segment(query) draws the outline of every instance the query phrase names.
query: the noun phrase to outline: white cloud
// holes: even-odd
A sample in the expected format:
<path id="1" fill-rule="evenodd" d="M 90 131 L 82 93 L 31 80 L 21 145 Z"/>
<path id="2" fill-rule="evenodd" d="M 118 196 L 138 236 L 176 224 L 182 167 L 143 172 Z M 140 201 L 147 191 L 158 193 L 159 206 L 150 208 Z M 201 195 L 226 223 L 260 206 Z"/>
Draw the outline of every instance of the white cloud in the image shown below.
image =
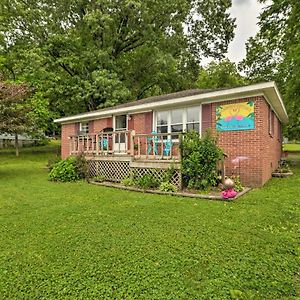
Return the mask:
<path id="1" fill-rule="evenodd" d="M 250 4 L 256 0 L 252 1 L 254 0 L 233 0 L 233 5 L 237 6 L 244 5 L 252 5 Z"/>
<path id="2" fill-rule="evenodd" d="M 233 0 L 233 5 L 230 11 L 231 15 L 236 18 L 236 23 L 237 27 L 235 30 L 235 37 L 233 41 L 229 46 L 228 54 L 227 57 L 232 61 L 236 62 L 240 62 L 246 55 L 245 44 L 249 37 L 254 36 L 258 32 L 259 28 L 257 24 L 258 20 L 258 17 L 264 6 L 255 0 Z"/>

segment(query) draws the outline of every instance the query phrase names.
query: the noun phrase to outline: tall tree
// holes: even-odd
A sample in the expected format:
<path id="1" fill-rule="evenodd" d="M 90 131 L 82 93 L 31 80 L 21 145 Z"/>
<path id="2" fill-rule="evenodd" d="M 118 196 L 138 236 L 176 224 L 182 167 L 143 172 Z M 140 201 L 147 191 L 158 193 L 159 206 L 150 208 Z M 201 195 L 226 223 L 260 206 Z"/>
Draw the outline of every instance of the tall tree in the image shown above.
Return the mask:
<path id="1" fill-rule="evenodd" d="M 19 145 L 18 136 L 19 134 L 32 133 L 33 131 L 33 121 L 29 114 L 30 108 L 25 102 L 30 93 L 29 89 L 26 85 L 22 84 L 18 84 L 6 83 L 0 82 L 0 132 L 2 133 L 11 134 L 15 136 L 15 142 L 16 156 L 20 155 L 19 154 Z"/>
<path id="2" fill-rule="evenodd" d="M 209 64 L 207 68 L 203 68 L 200 72 L 197 82 L 197 87 L 205 89 L 208 88 L 217 88 L 234 87 L 243 85 L 247 84 L 247 80 L 241 75 L 239 73 L 235 64 L 236 63 L 231 62 L 227 59 L 225 59 L 220 62 L 213 61 Z"/>
<path id="3" fill-rule="evenodd" d="M 254 37 L 249 39 L 247 46 L 247 56 L 240 66 L 251 80 L 255 82 L 265 80 L 275 80 L 280 86 L 290 119 L 289 124 L 285 127 L 287 137 L 300 139 L 300 106 L 298 105 L 300 98 L 300 62 L 300 2 L 297 0 L 274 0 L 270 2 L 265 0 L 260 0 L 267 5 L 265 9 L 261 14 L 259 23 L 260 29 L 259 33 Z"/>
<path id="4" fill-rule="evenodd" d="M 152 95 L 193 87 L 199 70 L 199 64 L 204 56 L 221 59 L 227 51 L 228 44 L 233 38 L 234 21 L 227 12 L 231 5 L 231 0 L 175 0 L 171 1 L 157 0 L 93 0 L 89 1 L 75 0 L 5 0 L 0 2 L 0 69 L 6 78 L 28 81 L 47 99 L 50 109 L 59 115 L 71 114 L 137 99 Z"/>

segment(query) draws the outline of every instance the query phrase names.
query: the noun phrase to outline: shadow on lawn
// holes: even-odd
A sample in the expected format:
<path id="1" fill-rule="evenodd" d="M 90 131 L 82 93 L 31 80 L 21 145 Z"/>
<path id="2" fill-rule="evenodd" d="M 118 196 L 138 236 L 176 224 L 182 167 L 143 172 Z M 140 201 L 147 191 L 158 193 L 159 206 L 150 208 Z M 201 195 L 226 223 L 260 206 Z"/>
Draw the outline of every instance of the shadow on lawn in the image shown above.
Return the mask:
<path id="1" fill-rule="evenodd" d="M 20 148 L 20 156 L 18 157 L 21 157 L 25 155 L 43 154 L 50 153 L 60 155 L 60 151 L 61 149 L 59 145 L 49 145 L 45 146 L 33 147 L 28 147 Z M 5 156 L 16 157 L 14 148 L 6 148 L 0 150 L 0 156 Z"/>
<path id="2" fill-rule="evenodd" d="M 9 181 L 16 181 L 21 179 L 25 180 L 29 180 L 32 176 L 42 176 L 47 173 L 47 169 L 42 167 L 37 170 L 35 165 L 34 170 L 35 168 L 34 173 L 32 169 L 24 166 L 24 167 L 19 165 L 14 167 L 13 165 L 8 167 L 4 166 L 0 168 L 0 178 L 2 178 L 2 180 Z"/>

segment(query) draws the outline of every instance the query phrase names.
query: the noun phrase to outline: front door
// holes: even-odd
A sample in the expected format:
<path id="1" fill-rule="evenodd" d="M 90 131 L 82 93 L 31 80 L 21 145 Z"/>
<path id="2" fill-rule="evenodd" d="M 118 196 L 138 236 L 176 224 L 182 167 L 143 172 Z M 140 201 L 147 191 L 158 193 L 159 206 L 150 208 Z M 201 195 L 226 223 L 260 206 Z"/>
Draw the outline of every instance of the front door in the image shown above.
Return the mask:
<path id="1" fill-rule="evenodd" d="M 120 116 L 115 116 L 114 121 L 114 129 L 115 133 L 114 144 L 114 151 L 117 153 L 126 153 L 127 151 L 126 147 L 127 143 L 126 138 L 127 138 L 127 134 L 123 131 L 127 131 L 127 115 L 118 115 Z"/>

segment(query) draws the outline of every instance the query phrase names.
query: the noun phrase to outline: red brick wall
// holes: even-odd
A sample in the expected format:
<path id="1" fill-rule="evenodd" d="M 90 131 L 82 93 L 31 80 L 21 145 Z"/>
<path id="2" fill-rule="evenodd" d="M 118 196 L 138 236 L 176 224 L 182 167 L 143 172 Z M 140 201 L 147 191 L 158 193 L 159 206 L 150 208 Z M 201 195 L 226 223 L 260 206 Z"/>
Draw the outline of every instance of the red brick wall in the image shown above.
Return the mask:
<path id="1" fill-rule="evenodd" d="M 153 121 L 153 113 L 151 112 L 146 112 L 148 113 L 143 113 L 135 114 L 131 116 L 131 122 L 132 122 L 130 126 L 134 129 L 136 134 L 141 134 L 150 133 L 154 130 L 152 125 Z M 147 144 L 146 138 L 140 138 L 140 144 L 141 150 L 140 150 L 142 154 L 146 154 L 147 148 L 146 144 Z"/>
<path id="2" fill-rule="evenodd" d="M 263 112 L 264 116 L 263 123 L 264 129 L 261 134 L 262 138 L 262 141 L 267 141 L 263 145 L 262 157 L 263 157 L 262 163 L 263 169 L 262 167 L 263 172 L 262 176 L 263 180 L 263 183 L 270 179 L 271 175 L 270 174 L 277 168 L 279 159 L 280 159 L 282 152 L 281 129 L 280 122 L 274 113 L 274 130 L 272 136 L 269 132 L 269 122 L 268 118 L 269 114 L 269 105 L 264 102 L 263 107 Z"/>
<path id="3" fill-rule="evenodd" d="M 271 176 L 272 171 L 276 168 L 281 155 L 281 142 L 278 138 L 279 134 L 278 129 L 278 118 L 275 116 L 274 138 L 269 135 L 268 122 L 268 105 L 263 97 L 252 97 L 233 101 L 229 101 L 218 103 L 213 103 L 212 108 L 212 112 L 213 116 L 212 121 L 212 129 L 214 133 L 218 135 L 218 141 L 219 145 L 225 152 L 228 156 L 226 160 L 226 171 L 227 175 L 240 175 L 242 183 L 248 186 L 259 187 L 263 185 Z M 255 113 L 255 129 L 251 130 L 216 132 L 216 106 L 220 105 L 236 103 L 250 101 L 250 100 L 254 101 Z M 248 158 L 239 162 L 238 162 L 236 158 L 241 156 Z"/>
<path id="4" fill-rule="evenodd" d="M 131 116 L 132 124 L 132 128 L 135 129 L 136 133 L 141 133 L 139 134 L 147 133 L 151 133 L 153 129 L 152 122 L 153 124 L 153 113 L 151 112 L 147 112 L 145 113 L 135 114 Z"/>
<path id="5" fill-rule="evenodd" d="M 62 159 L 64 159 L 69 156 L 70 149 L 69 140 L 69 136 L 76 135 L 78 131 L 78 124 L 74 123 L 72 124 L 64 124 L 62 125 L 61 136 L 61 153 Z"/>
<path id="6" fill-rule="evenodd" d="M 93 122 L 93 132 L 91 131 L 90 133 L 98 133 L 100 132 L 105 128 L 114 126 L 113 125 L 112 117 L 108 118 L 107 118 L 95 120 Z"/>

